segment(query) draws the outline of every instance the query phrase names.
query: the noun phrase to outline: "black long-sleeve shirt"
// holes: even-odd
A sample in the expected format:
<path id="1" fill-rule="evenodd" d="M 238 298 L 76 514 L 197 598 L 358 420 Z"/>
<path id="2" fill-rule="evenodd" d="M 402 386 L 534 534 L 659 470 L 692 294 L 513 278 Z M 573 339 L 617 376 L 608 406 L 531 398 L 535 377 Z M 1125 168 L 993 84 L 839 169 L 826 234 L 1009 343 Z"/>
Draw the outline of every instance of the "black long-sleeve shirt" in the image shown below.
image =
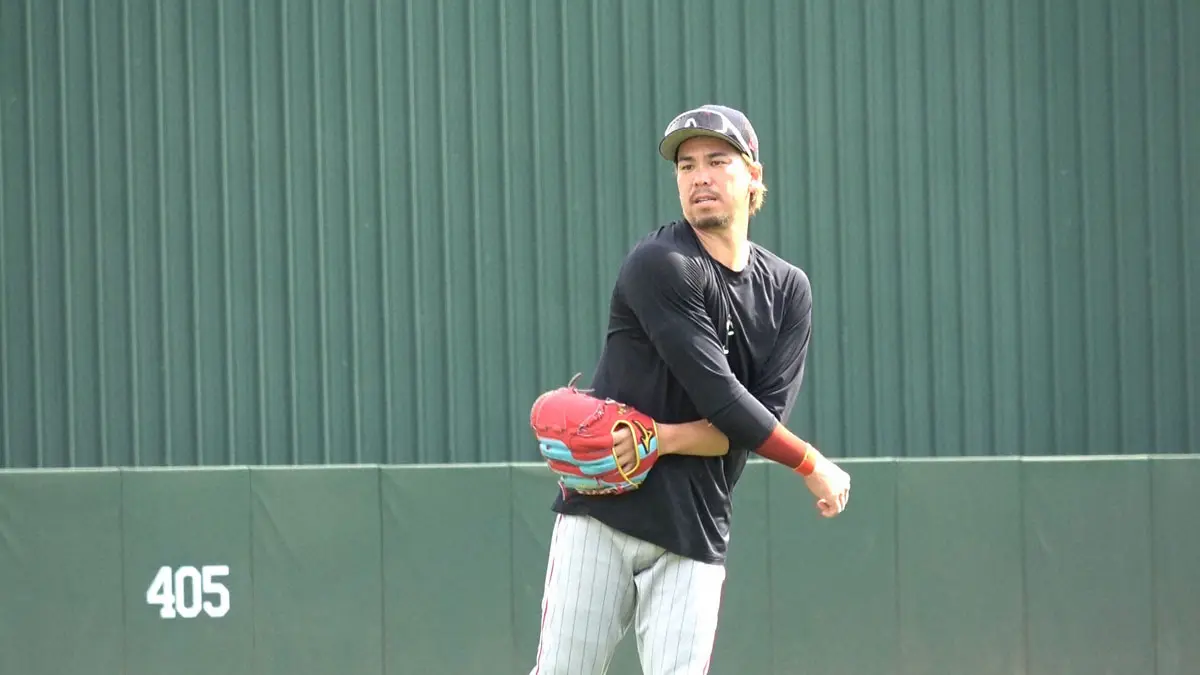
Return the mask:
<path id="1" fill-rule="evenodd" d="M 560 492 L 552 508 L 560 513 L 587 514 L 627 534 L 696 560 L 718 563 L 725 561 L 732 513 L 731 494 L 750 454 L 765 440 L 779 420 L 786 423 L 801 385 L 811 334 L 811 294 L 808 276 L 799 268 L 753 242 L 747 267 L 736 273 L 709 256 L 688 222 L 680 221 L 658 228 L 637 243 L 623 262 L 611 297 L 609 327 L 591 387 L 596 395 L 622 401 L 667 424 L 707 419 L 730 439 L 730 451 L 722 457 L 661 456 L 639 489 L 619 496 L 588 496 Z"/>

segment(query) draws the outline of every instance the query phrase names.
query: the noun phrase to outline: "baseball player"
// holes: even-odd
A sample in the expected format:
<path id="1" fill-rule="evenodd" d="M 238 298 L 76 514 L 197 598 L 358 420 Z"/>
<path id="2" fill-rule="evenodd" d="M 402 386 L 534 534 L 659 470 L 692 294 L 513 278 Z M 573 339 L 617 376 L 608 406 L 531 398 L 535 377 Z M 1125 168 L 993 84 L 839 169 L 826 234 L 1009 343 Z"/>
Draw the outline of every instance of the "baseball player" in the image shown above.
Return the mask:
<path id="1" fill-rule="evenodd" d="M 820 513 L 829 518 L 842 512 L 848 500 L 850 476 L 785 426 L 801 385 L 811 334 L 812 297 L 806 273 L 748 238 L 749 219 L 762 207 L 766 191 L 757 136 L 745 114 L 726 106 L 706 105 L 681 113 L 667 125 L 658 152 L 673 165 L 683 218 L 660 227 L 637 242 L 622 263 L 611 297 L 609 328 L 587 401 L 608 400 L 609 407 L 581 411 L 573 386 L 540 397 L 530 415 L 544 454 L 564 477 L 552 508 L 557 514 L 547 563 L 539 642 L 531 675 L 605 674 L 620 639 L 632 628 L 645 675 L 679 675 L 707 673 L 717 628 L 731 526 L 731 495 L 751 452 L 795 470 L 813 494 Z M 610 454 L 617 481 L 593 490 L 596 460 L 579 461 L 579 442 L 566 437 L 598 418 L 602 454 Z"/>

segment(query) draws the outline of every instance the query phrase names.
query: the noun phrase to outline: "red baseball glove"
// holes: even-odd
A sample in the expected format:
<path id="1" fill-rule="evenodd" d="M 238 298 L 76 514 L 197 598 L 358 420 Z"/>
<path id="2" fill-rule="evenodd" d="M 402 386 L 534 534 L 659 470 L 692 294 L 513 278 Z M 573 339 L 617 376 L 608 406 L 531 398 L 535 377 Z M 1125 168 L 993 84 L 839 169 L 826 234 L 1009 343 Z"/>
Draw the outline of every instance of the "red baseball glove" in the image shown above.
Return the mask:
<path id="1" fill-rule="evenodd" d="M 542 454 L 550 469 L 558 475 L 560 484 L 565 488 L 583 494 L 618 494 L 639 488 L 658 457 L 658 430 L 654 419 L 627 405 L 608 399 L 600 399 L 574 387 L 580 375 L 576 374 L 567 385 L 541 394 L 531 406 L 530 423 Z M 627 472 L 620 467 L 614 447 L 613 433 L 622 425 L 632 432 L 637 452 L 635 466 Z"/>

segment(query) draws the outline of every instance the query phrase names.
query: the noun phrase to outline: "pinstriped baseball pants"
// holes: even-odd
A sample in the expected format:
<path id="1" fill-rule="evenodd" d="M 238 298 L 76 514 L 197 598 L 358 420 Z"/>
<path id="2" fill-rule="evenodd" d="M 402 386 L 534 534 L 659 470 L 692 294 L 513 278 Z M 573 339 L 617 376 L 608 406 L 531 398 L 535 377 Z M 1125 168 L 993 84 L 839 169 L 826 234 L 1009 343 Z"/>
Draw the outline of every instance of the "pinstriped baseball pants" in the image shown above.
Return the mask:
<path id="1" fill-rule="evenodd" d="M 723 566 L 702 563 L 675 555 L 651 544 L 632 538 L 588 517 L 559 515 L 554 526 L 545 580 L 540 634 L 536 663 L 529 675 L 605 675 L 620 641 L 631 626 L 635 631 L 643 675 L 701 675 L 707 673 L 717 628 L 725 570 Z"/>

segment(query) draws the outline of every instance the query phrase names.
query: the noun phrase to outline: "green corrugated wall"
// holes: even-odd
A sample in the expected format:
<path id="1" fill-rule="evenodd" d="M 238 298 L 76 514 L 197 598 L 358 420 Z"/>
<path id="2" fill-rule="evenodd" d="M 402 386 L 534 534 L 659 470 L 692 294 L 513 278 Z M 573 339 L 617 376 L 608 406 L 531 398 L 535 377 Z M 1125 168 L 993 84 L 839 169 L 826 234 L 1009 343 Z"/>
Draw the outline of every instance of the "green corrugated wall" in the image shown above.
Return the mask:
<path id="1" fill-rule="evenodd" d="M 90 3 L 0 0 L 0 464 L 11 467 L 495 461 L 536 459 L 524 422 L 535 394 L 593 366 L 603 337 L 608 290 L 622 254 L 637 236 L 677 213 L 672 179 L 653 147 L 664 124 L 682 108 L 715 99 L 748 110 L 764 140 L 768 201 L 751 234 L 807 269 L 815 291 L 815 336 L 807 382 L 792 426 L 836 457 L 1196 452 L 1200 442 L 1200 5 L 1190 0 L 1039 0 L 584 2 L 118 0 Z"/>

